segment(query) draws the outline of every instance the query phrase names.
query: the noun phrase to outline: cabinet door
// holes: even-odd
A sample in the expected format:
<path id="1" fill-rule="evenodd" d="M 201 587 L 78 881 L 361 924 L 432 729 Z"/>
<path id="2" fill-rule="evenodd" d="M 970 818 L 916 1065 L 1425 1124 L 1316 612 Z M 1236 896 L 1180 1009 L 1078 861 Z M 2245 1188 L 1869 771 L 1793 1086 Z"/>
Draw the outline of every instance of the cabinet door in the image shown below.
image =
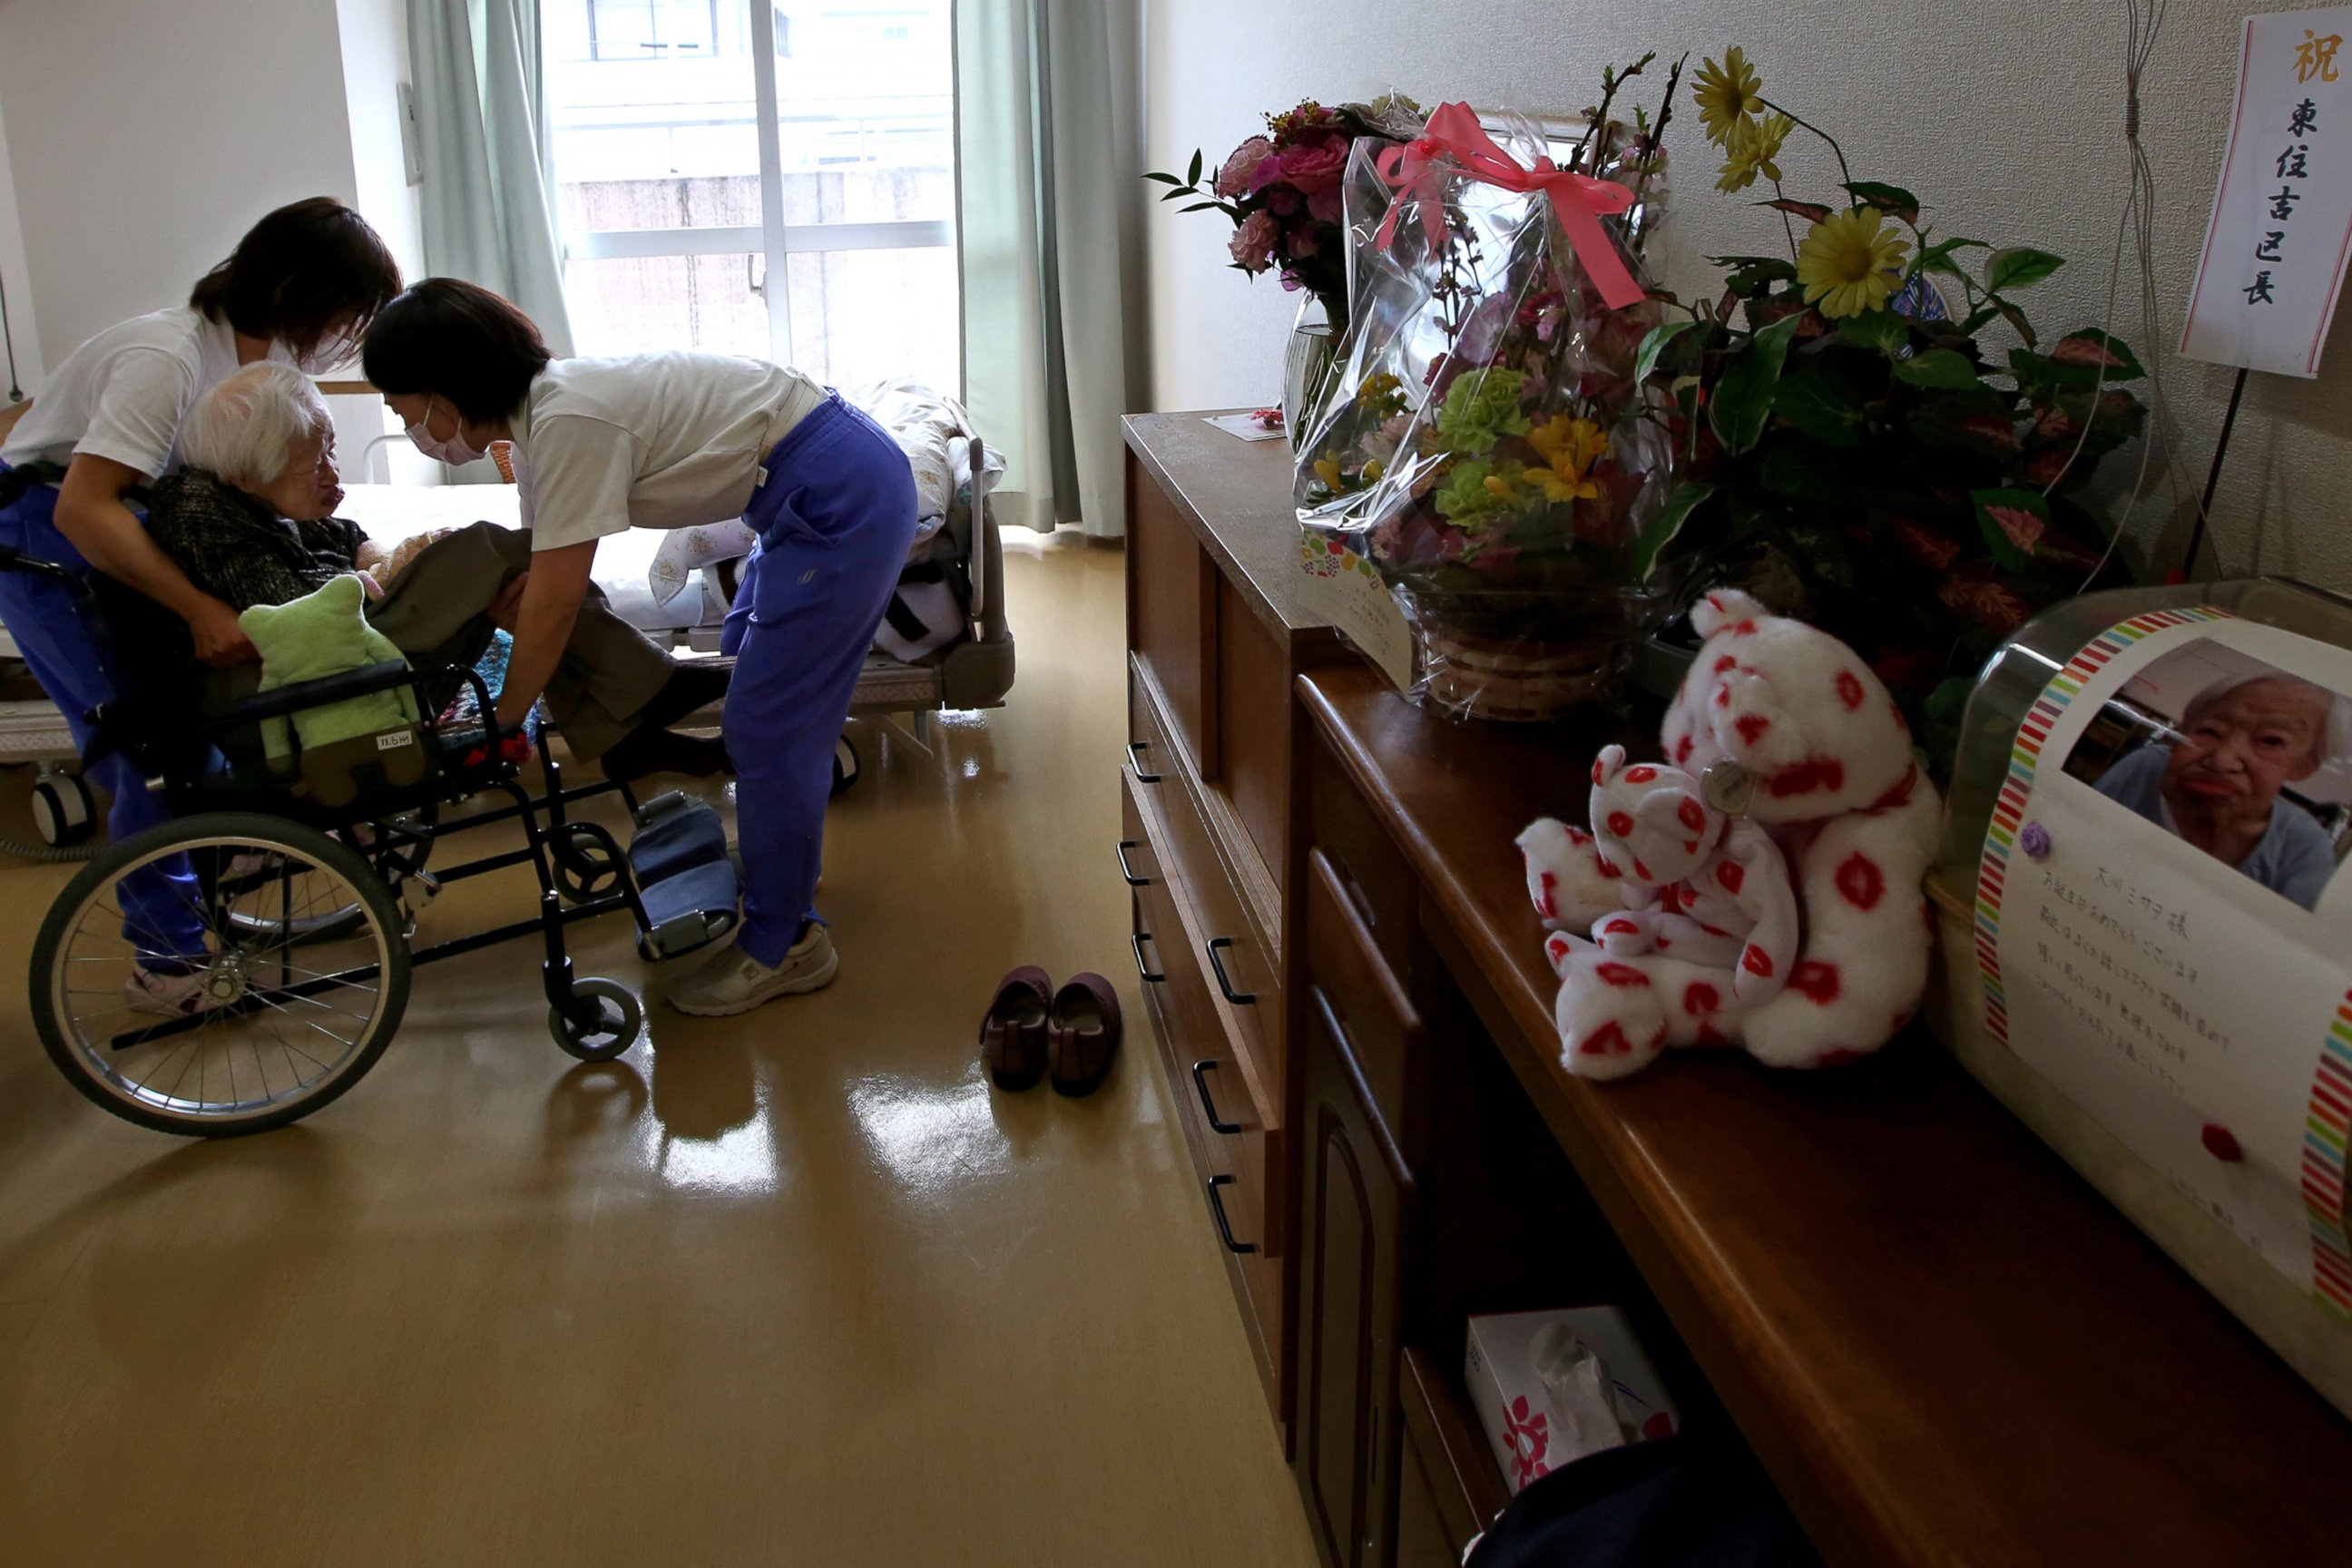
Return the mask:
<path id="1" fill-rule="evenodd" d="M 1397 1386 L 1401 1258 L 1413 1199 L 1412 1184 L 1385 1131 L 1369 1116 L 1361 1077 L 1348 1048 L 1342 1026 L 1319 988 L 1307 995 L 1302 1172 L 1297 1469 L 1313 1534 L 1330 1568 L 1388 1568 L 1396 1515 Z"/>

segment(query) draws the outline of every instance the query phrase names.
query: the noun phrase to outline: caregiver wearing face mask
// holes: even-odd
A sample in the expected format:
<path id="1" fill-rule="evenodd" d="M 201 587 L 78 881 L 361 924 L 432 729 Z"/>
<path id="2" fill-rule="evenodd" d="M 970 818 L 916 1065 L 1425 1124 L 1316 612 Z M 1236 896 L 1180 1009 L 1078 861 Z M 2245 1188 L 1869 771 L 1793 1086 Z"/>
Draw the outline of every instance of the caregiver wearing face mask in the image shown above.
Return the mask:
<path id="1" fill-rule="evenodd" d="M 736 945 L 670 993 L 671 1004 L 688 1014 L 722 1016 L 828 984 L 838 966 L 833 942 L 813 907 L 834 751 L 866 654 L 914 536 L 917 496 L 904 453 L 874 421 L 799 372 L 751 359 L 682 352 L 553 362 L 530 321 L 504 299 L 464 281 L 436 278 L 415 285 L 387 305 L 366 333 L 363 366 L 421 451 L 450 463 L 474 460 L 495 440 L 509 440 L 534 557 L 512 616 L 514 644 L 497 715 L 502 725 L 519 725 L 547 684 L 591 580 L 596 540 L 633 526 L 677 529 L 741 517 L 758 535 L 721 646 L 738 658 L 724 709 L 724 738 L 736 770 L 745 912 Z"/>
<path id="2" fill-rule="evenodd" d="M 93 566 L 159 604 L 187 623 L 198 658 L 218 667 L 250 661 L 256 655 L 227 605 L 196 588 L 152 542 L 123 500 L 127 491 L 175 468 L 177 431 L 200 395 L 246 364 L 271 358 L 315 374 L 343 361 L 374 313 L 399 290 L 398 268 L 378 236 L 353 211 L 322 196 L 276 209 L 253 226 L 228 258 L 197 282 L 186 305 L 134 318 L 98 333 L 55 368 L 0 451 L 0 542 L 79 571 Z M 79 747 L 88 747 L 86 714 L 115 696 L 65 587 L 28 574 L 0 571 L 0 618 L 38 682 L 65 714 Z M 201 987 L 184 961 L 203 956 L 201 924 L 192 904 L 194 883 L 175 858 L 123 880 L 127 935 L 142 954 L 128 1000 L 142 1011 L 179 1013 L 203 1006 Z M 164 816 L 135 767 L 119 754 L 87 765 L 89 775 L 111 795 L 109 827 L 117 841 Z"/>

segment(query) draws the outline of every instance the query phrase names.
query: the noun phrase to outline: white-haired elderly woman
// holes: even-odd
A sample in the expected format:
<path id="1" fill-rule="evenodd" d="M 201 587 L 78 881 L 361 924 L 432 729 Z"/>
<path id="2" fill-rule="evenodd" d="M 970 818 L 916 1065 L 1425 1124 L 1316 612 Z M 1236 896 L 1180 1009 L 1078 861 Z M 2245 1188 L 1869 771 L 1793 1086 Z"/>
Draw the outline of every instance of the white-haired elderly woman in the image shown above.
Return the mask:
<path id="1" fill-rule="evenodd" d="M 2205 687 L 2189 701 L 2170 745 L 2150 745 L 2117 762 L 2095 784 L 2098 791 L 2307 910 L 2315 907 L 2336 866 L 2332 841 L 2310 813 L 2280 795 L 2284 785 L 2308 779 L 2329 761 L 2352 755 L 2352 716 L 2344 699 L 2316 685 L 2280 672 L 2228 676 Z"/>
<path id="2" fill-rule="evenodd" d="M 356 524 L 331 515 L 342 497 L 330 414 L 310 379 L 289 366 L 263 363 L 237 372 L 199 399 L 178 434 L 182 468 L 152 487 L 148 532 L 195 585 L 237 609 L 288 602 L 355 570 L 392 577 L 368 611 L 371 622 L 412 658 L 426 663 L 469 665 L 489 641 L 492 617 L 511 605 L 531 560 L 529 535 L 483 521 L 440 537 L 390 574 L 387 556 Z M 633 778 L 659 771 L 709 775 L 727 765 L 719 741 L 677 734 L 665 727 L 725 695 L 725 666 L 674 659 L 610 610 L 598 595 L 574 628 L 546 701 L 574 756 L 601 761 L 608 777 Z"/>

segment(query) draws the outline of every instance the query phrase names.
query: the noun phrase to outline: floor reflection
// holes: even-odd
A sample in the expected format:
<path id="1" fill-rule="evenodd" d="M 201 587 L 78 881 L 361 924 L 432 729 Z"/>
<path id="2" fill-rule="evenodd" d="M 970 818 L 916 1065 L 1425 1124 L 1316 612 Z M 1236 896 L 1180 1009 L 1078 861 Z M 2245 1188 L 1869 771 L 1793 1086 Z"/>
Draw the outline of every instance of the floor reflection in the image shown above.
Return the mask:
<path id="1" fill-rule="evenodd" d="M 1001 1174 L 1012 1168 L 1012 1149 L 992 1115 L 989 1088 L 976 1064 L 963 1079 L 947 1086 L 908 1078 L 878 1075 L 854 1080 L 849 1089 L 849 1106 L 874 1155 L 910 1194 L 952 1202 L 958 1182 Z"/>

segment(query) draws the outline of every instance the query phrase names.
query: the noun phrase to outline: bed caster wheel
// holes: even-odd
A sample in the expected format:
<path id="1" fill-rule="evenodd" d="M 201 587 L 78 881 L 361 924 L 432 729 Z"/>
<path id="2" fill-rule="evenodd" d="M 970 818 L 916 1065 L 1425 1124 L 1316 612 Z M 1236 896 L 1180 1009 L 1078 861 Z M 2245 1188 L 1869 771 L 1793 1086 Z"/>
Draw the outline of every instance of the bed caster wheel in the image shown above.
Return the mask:
<path id="1" fill-rule="evenodd" d="M 31 792 L 31 807 L 37 831 L 44 842 L 54 847 L 68 847 L 89 839 L 96 823 L 93 797 L 85 783 L 77 775 L 60 773 L 47 775 L 35 784 Z M 840 765 L 836 758 L 836 781 Z"/>
<path id="2" fill-rule="evenodd" d="M 642 1006 L 634 994 L 615 981 L 593 977 L 573 984 L 570 1002 L 550 1005 L 549 1029 L 557 1045 L 569 1055 L 584 1061 L 607 1061 L 623 1054 L 635 1042 L 643 1023 Z"/>
<path id="3" fill-rule="evenodd" d="M 839 797 L 857 784 L 862 767 L 860 755 L 849 737 L 845 733 L 837 739 L 834 755 L 830 797 Z"/>
<path id="4" fill-rule="evenodd" d="M 587 824 L 572 824 L 560 830 L 551 840 L 549 847 L 553 879 L 566 900 L 578 905 L 607 893 L 617 886 L 621 874 L 621 860 L 607 839 Z"/>

